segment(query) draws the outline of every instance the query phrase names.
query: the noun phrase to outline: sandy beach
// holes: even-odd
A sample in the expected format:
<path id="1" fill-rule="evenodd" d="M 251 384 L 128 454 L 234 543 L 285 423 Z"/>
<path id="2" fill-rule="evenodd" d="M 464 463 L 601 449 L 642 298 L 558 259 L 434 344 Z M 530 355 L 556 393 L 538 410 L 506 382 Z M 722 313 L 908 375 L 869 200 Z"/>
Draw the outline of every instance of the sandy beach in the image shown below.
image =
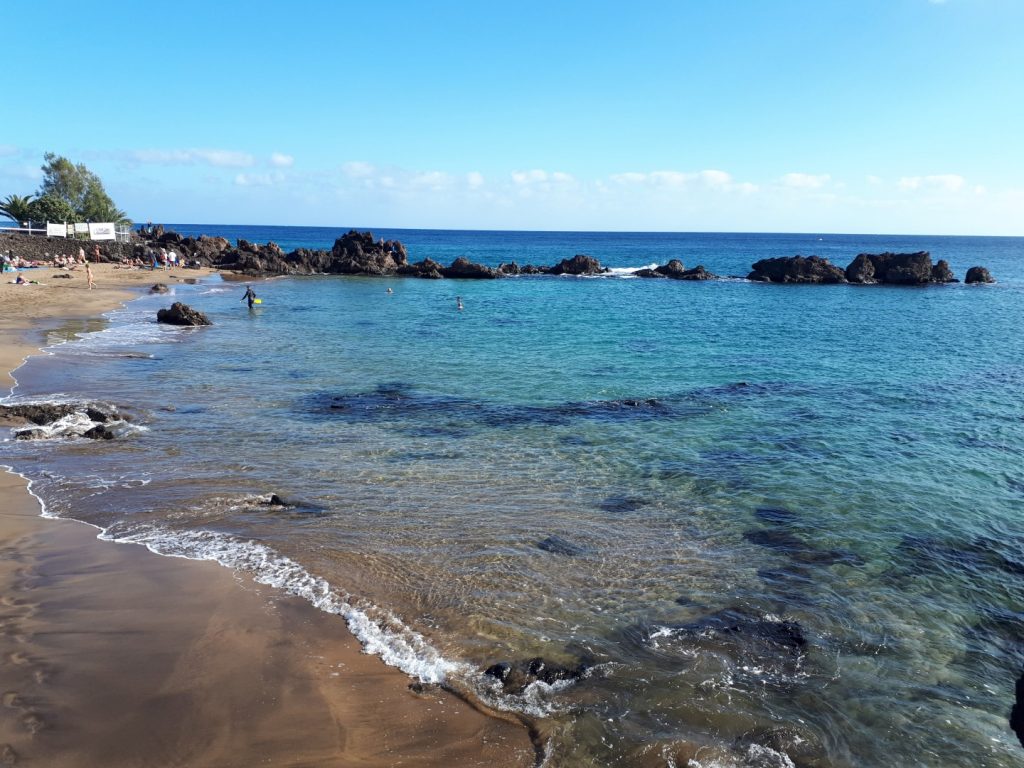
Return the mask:
<path id="1" fill-rule="evenodd" d="M 76 522 L 41 518 L 39 505 L 20 476 L 0 472 L 0 693 L 0 765 L 52 766 L 251 766 L 532 765 L 535 753 L 525 726 L 483 714 L 442 689 L 412 691 L 407 677 L 362 652 L 340 618 L 317 611 L 299 599 L 284 596 L 214 564 L 155 556 L 141 547 L 100 542 L 93 528 Z M 42 285 L 0 285 L 0 371 L 5 389 L 12 383 L 8 373 L 42 345 L 59 325 L 67 334 L 154 283 L 208 277 L 209 271 L 148 272 L 115 269 L 110 264 L 93 267 L 98 289 L 89 291 L 81 269 L 70 279 L 55 279 L 50 268 L 24 273 Z"/>

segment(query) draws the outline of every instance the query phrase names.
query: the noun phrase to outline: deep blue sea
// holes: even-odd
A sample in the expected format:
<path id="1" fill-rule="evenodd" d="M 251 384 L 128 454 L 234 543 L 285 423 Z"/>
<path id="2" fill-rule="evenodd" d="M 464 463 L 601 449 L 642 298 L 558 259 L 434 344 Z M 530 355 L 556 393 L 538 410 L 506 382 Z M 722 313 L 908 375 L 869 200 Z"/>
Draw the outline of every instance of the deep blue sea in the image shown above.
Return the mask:
<path id="1" fill-rule="evenodd" d="M 217 560 L 341 615 L 369 651 L 423 681 L 442 682 L 495 708 L 523 712 L 535 722 L 551 766 L 1024 766 L 1024 751 L 1007 722 L 1024 664 L 1024 239 L 845 235 L 464 232 L 373 230 L 407 244 L 410 260 L 553 263 L 580 252 L 617 269 L 608 278 L 526 277 L 481 281 L 329 277 L 283 278 L 253 283 L 264 303 L 250 312 L 240 300 L 245 286 L 212 278 L 131 302 L 101 325 L 72 323 L 52 331 L 50 350 L 19 369 L 14 399 L 78 399 L 116 404 L 134 417 L 119 440 L 6 441 L 0 459 L 29 476 L 51 515 L 80 518 L 103 528 L 105 538 L 142 543 L 160 553 Z M 859 252 L 928 250 L 961 277 L 969 266 L 986 265 L 999 282 L 988 286 L 787 286 L 734 281 L 692 282 L 632 279 L 628 270 L 676 258 L 722 275 L 743 276 L 760 257 L 818 254 L 844 267 Z M 169 225 L 174 230 L 326 248 L 347 229 Z M 505 690 L 485 668 L 537 657 L 583 675 Z M 198 330 L 158 326 L 154 312 L 173 298 L 206 312 L 215 324 Z M 264 504 L 273 492 L 294 503 L 285 509 Z"/>

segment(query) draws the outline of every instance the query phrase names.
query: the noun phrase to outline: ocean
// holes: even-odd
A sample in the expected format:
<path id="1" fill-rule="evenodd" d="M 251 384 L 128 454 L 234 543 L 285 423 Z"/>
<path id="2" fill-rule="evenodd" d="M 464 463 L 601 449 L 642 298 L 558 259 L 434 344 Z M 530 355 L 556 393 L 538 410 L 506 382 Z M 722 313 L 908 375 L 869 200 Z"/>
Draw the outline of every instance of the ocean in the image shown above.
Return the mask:
<path id="1" fill-rule="evenodd" d="M 109 540 L 140 543 L 161 554 L 220 561 L 342 616 L 368 651 L 425 683 L 442 683 L 492 708 L 520 713 L 535 725 L 549 766 L 1024 766 L 1024 750 L 1007 724 L 1016 681 L 1024 671 L 1024 238 L 832 235 L 373 231 L 406 244 L 411 259 L 548 264 L 585 252 L 615 270 L 603 277 L 518 277 L 488 282 L 348 277 L 282 278 L 252 283 L 264 303 L 250 312 L 241 301 L 244 285 L 212 278 L 133 301 L 100 323 L 72 321 L 50 332 L 48 352 L 19 369 L 13 398 L 112 402 L 131 417 L 116 440 L 4 441 L 0 459 L 29 476 L 49 515 L 89 521 Z M 999 283 L 920 287 L 767 285 L 741 280 L 760 257 L 818 254 L 844 267 L 858 252 L 928 250 L 962 278 L 968 266 L 986 265 Z M 326 248 L 344 229 L 170 225 L 173 230 Z M 635 279 L 629 271 L 675 258 L 736 279 L 706 282 Z M 213 326 L 189 330 L 155 324 L 156 309 L 181 300 L 211 316 Z"/>

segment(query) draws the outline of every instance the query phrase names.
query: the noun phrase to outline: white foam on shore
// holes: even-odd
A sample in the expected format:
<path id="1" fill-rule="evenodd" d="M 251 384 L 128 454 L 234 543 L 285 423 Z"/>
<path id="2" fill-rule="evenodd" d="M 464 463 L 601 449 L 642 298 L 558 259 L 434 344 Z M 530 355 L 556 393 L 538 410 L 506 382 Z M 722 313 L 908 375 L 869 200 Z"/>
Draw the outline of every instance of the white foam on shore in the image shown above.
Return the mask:
<path id="1" fill-rule="evenodd" d="M 119 543 L 140 544 L 156 554 L 198 560 L 208 560 L 248 574 L 256 581 L 305 599 L 321 611 L 342 616 L 367 653 L 378 656 L 386 663 L 425 683 L 446 683 L 454 674 L 466 678 L 475 671 L 468 665 L 446 659 L 419 634 L 406 627 L 398 618 L 384 612 L 376 621 L 363 609 L 352 604 L 351 597 L 340 592 L 324 579 L 311 574 L 296 562 L 255 541 L 241 539 L 222 533 L 202 530 L 170 531 L 155 525 L 145 525 L 120 536 L 104 530 L 98 538 Z"/>

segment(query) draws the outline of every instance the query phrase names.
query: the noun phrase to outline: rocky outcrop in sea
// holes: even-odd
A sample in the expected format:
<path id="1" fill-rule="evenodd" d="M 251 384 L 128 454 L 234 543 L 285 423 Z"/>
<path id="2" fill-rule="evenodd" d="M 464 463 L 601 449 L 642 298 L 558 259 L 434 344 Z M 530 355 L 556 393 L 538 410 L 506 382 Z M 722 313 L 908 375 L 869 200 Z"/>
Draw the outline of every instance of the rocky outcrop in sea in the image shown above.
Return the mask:
<path id="1" fill-rule="evenodd" d="M 761 260 L 752 265 L 752 271 L 748 276 L 749 280 L 777 283 L 841 283 L 864 284 L 913 285 L 942 284 L 959 282 L 945 259 L 933 264 L 930 253 L 925 251 L 910 253 L 858 254 L 844 270 L 825 259 L 817 256 L 804 257 L 799 255 L 790 257 L 780 257 Z M 968 272 L 967 282 L 971 282 L 972 271 L 980 267 Z"/>

